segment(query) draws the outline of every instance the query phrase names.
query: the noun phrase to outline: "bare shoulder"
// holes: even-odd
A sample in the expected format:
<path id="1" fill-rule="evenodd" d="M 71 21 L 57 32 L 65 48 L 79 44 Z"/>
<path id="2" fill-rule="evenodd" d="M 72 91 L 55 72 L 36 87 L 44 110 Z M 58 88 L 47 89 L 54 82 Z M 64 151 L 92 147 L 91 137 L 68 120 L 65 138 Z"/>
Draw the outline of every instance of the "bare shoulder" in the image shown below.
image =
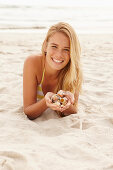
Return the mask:
<path id="1" fill-rule="evenodd" d="M 28 56 L 25 60 L 24 64 L 24 68 L 27 68 L 28 67 L 35 71 L 37 73 L 39 69 L 39 72 L 42 68 L 42 58 L 44 58 L 40 55 L 30 55 L 32 56 Z"/>
<path id="2" fill-rule="evenodd" d="M 33 65 L 38 65 L 36 64 L 40 65 L 42 61 L 42 56 L 40 55 L 30 55 L 32 56 L 28 56 L 25 60 L 25 64 L 26 63 Z"/>

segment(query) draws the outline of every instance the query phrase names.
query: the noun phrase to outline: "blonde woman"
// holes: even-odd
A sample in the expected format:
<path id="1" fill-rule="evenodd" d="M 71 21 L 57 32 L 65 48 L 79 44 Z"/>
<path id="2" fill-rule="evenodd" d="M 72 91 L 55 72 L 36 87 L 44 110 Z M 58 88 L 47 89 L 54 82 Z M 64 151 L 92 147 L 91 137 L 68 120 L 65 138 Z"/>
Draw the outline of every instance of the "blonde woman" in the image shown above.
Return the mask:
<path id="1" fill-rule="evenodd" d="M 51 108 L 51 109 L 56 111 L 60 116 L 65 116 L 70 114 L 77 113 L 77 107 L 79 94 L 81 90 L 82 80 L 82 74 L 80 64 L 80 46 L 79 41 L 75 32 L 72 27 L 68 24 L 63 22 L 61 22 L 57 24 L 52 26 L 48 31 L 47 35 L 43 43 L 42 48 L 42 53 L 41 55 L 31 56 L 26 59 L 24 64 L 23 75 L 23 90 L 24 112 L 28 117 L 30 119 L 34 119 L 41 115 L 47 108 Z M 53 103 L 52 102 L 51 98 L 54 94 L 58 92 L 60 90 L 62 90 L 65 96 L 68 100 L 67 104 L 65 106 L 61 107 Z"/>

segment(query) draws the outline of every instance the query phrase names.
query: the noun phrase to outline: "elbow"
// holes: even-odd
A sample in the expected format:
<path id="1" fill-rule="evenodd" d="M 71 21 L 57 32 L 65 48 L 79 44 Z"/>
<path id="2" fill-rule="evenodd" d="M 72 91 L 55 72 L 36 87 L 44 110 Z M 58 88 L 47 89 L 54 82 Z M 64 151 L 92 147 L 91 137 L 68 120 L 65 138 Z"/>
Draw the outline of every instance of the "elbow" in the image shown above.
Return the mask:
<path id="1" fill-rule="evenodd" d="M 29 120 L 33 120 L 37 118 L 38 117 L 34 117 L 34 116 L 29 114 L 24 111 L 25 114 Z"/>
<path id="2" fill-rule="evenodd" d="M 29 112 L 28 114 L 28 109 L 27 108 L 23 108 L 25 109 L 23 110 L 25 115 L 27 115 L 28 117 Z"/>
<path id="3" fill-rule="evenodd" d="M 35 118 L 30 114 L 32 113 L 30 113 L 28 108 L 24 108 L 24 114 L 29 118 L 27 119 L 34 120 Z"/>
<path id="4" fill-rule="evenodd" d="M 24 111 L 25 115 L 29 118 L 27 119 L 33 120 L 40 116 L 42 114 L 38 115 L 37 114 L 30 111 L 28 107 L 23 109 L 25 110 Z"/>
<path id="5" fill-rule="evenodd" d="M 27 115 L 27 116 L 29 120 L 32 120 L 37 119 L 29 115 Z"/>

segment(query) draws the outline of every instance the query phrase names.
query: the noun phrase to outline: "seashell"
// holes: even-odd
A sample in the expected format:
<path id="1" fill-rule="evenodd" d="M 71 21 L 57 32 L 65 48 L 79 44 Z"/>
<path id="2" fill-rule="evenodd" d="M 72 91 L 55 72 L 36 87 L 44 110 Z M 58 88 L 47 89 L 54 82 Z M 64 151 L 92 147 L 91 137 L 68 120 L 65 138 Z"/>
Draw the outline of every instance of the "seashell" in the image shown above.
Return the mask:
<path id="1" fill-rule="evenodd" d="M 59 101 L 57 101 L 53 104 L 57 104 L 55 105 L 60 106 L 61 105 Z"/>
<path id="2" fill-rule="evenodd" d="M 64 97 L 64 92 L 61 90 L 56 93 L 61 97 Z"/>
<path id="3" fill-rule="evenodd" d="M 64 98 L 64 94 L 62 90 L 61 89 L 58 93 L 53 95 L 51 99 L 53 101 L 51 102 L 57 105 L 62 107 L 66 105 L 68 101 L 68 100 L 65 96 Z"/>
<path id="4" fill-rule="evenodd" d="M 59 100 L 60 100 L 60 97 L 56 94 L 54 95 L 53 95 L 51 99 L 53 103 L 54 103 Z"/>
<path id="5" fill-rule="evenodd" d="M 60 101 L 61 105 L 65 105 L 64 106 L 67 104 L 68 100 L 65 96 L 64 98 L 61 98 Z"/>
<path id="6" fill-rule="evenodd" d="M 63 103 L 65 99 L 64 98 L 60 98 L 60 102 Z"/>

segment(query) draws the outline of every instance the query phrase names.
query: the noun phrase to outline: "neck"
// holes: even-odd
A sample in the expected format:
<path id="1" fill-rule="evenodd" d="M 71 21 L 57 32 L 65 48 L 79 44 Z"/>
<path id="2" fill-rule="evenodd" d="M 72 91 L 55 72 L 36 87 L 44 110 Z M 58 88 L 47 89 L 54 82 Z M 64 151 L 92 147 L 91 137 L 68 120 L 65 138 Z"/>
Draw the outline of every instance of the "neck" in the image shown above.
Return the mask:
<path id="1" fill-rule="evenodd" d="M 49 66 L 46 62 L 45 65 L 45 72 L 46 78 L 47 76 L 49 80 L 51 77 L 52 80 L 56 80 L 58 78 L 60 71 L 59 70 L 55 70 L 49 67 Z"/>

